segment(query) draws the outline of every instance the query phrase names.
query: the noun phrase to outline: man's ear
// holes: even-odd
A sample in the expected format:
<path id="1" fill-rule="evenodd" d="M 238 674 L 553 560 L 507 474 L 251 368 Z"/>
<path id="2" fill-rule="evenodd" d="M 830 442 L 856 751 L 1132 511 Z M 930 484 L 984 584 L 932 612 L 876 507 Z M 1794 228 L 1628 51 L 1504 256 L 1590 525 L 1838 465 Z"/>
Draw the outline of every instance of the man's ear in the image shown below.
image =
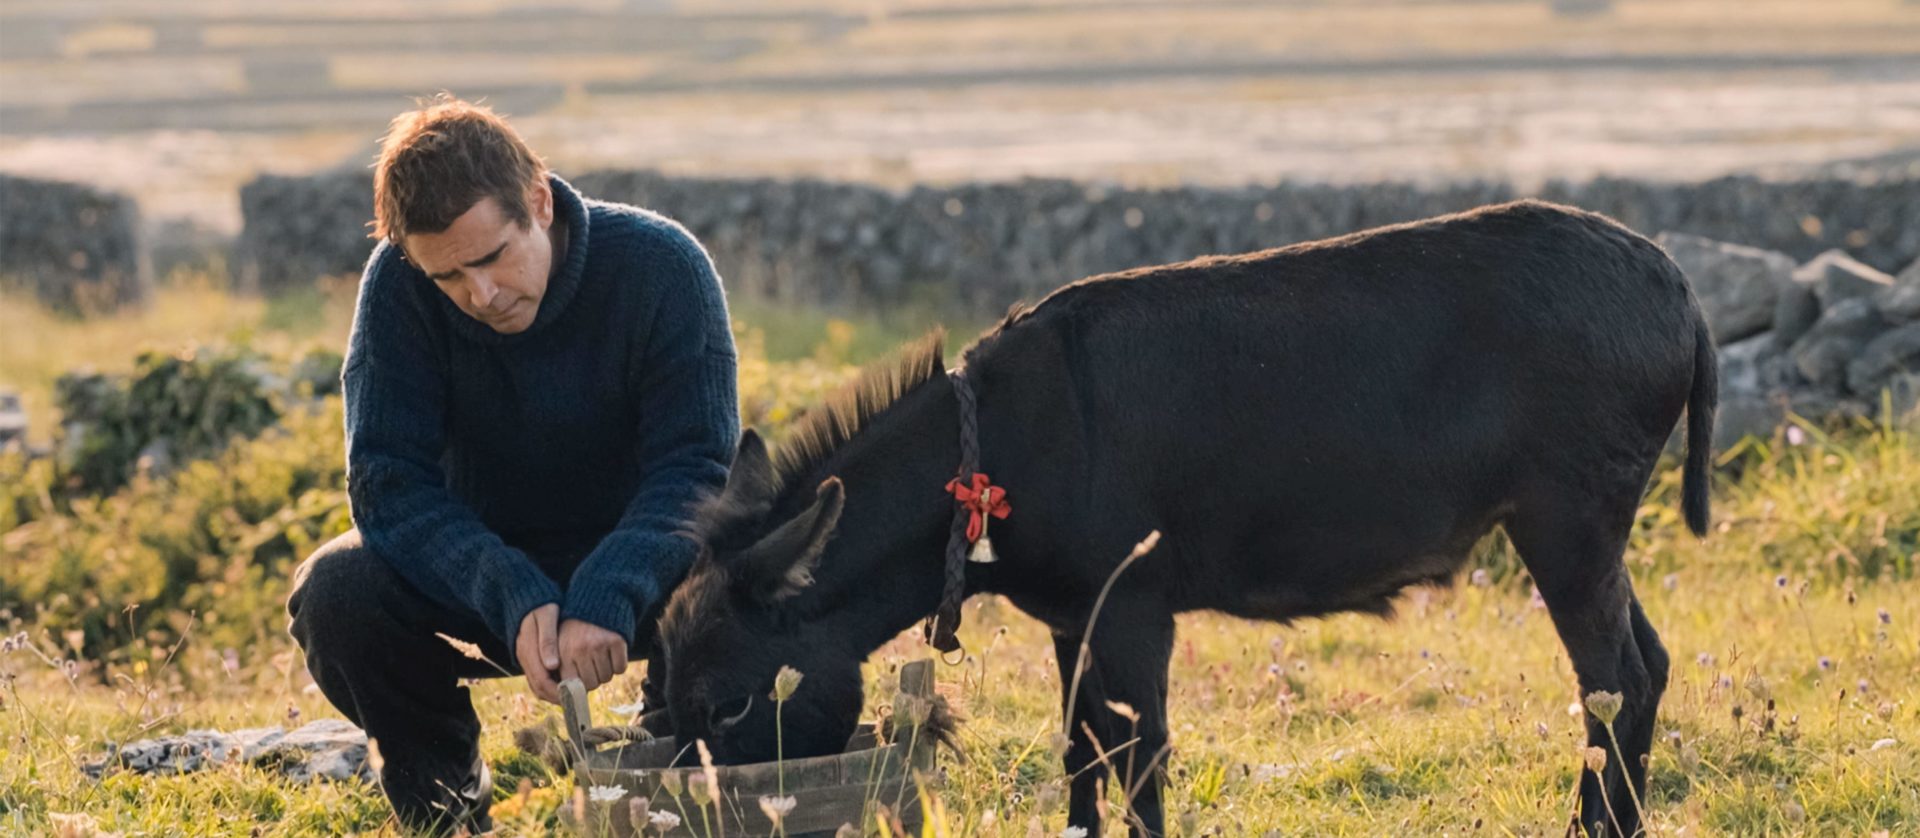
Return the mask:
<path id="1" fill-rule="evenodd" d="M 554 220 L 554 197 L 552 189 L 544 173 L 528 188 L 526 195 L 526 203 L 530 217 L 536 227 L 543 230 L 550 228 Z"/>
<path id="2" fill-rule="evenodd" d="M 834 533 L 844 506 L 844 486 L 837 477 L 830 477 L 819 486 L 815 500 L 809 507 L 739 554 L 736 577 L 756 600 L 764 604 L 773 604 L 797 595 L 814 582 L 813 575 L 826 545 Z"/>

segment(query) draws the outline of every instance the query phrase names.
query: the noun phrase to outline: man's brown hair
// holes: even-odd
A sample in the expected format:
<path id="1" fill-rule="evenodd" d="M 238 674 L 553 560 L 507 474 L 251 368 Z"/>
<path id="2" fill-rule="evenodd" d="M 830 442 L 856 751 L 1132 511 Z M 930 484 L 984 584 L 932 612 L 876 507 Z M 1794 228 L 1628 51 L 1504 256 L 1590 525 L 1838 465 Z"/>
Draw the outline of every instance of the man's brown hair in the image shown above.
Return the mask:
<path id="1" fill-rule="evenodd" d="M 374 174 L 374 219 L 372 237 L 399 245 L 406 234 L 444 232 L 461 215 L 487 196 L 495 199 L 508 219 L 523 227 L 530 222 L 526 191 L 547 174 L 545 165 L 505 120 L 486 106 L 472 104 L 444 92 L 393 119 L 384 138 Z"/>

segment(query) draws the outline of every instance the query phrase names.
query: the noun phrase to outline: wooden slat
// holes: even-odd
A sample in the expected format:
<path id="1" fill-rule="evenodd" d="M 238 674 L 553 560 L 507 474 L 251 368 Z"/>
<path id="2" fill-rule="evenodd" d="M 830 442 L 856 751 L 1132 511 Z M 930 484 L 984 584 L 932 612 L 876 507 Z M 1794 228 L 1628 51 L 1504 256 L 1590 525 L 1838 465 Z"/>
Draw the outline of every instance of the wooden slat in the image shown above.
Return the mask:
<path id="1" fill-rule="evenodd" d="M 910 826 L 917 826 L 921 814 L 915 773 L 932 770 L 933 743 L 909 730 L 896 744 L 878 746 L 876 725 L 869 723 L 858 726 L 844 753 L 775 763 L 717 767 L 716 772 L 723 800 L 718 812 L 708 811 L 708 818 L 722 817 L 728 834 L 765 835 L 775 827 L 759 807 L 759 798 L 784 793 L 796 799 L 796 806 L 785 821 L 790 837 L 812 833 L 830 837 L 841 824 L 863 825 L 870 804 L 885 803 Z M 576 776 L 580 787 L 617 786 L 627 790 L 629 797 L 609 804 L 589 804 L 588 834 L 635 835 L 634 826 L 629 823 L 629 798 L 647 798 L 651 807 L 683 816 L 682 825 L 669 835 L 701 835 L 722 829 L 721 823 L 705 823 L 685 789 L 705 781 L 700 768 L 668 768 L 681 750 L 671 736 L 585 754 Z M 902 668 L 896 719 L 904 702 L 932 700 L 933 673 L 930 661 L 915 661 Z M 570 690 L 563 684 L 563 708 L 571 741 L 578 742 L 590 720 L 583 690 Z M 662 790 L 662 779 L 676 775 L 684 789 L 677 801 Z"/>

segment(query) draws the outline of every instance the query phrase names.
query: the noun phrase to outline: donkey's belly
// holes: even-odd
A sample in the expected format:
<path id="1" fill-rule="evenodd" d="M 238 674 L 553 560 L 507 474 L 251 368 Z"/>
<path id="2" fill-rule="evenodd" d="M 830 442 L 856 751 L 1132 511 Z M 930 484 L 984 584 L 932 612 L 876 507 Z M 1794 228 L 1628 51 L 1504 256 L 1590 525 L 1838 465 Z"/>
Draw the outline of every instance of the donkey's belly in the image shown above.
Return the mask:
<path id="1" fill-rule="evenodd" d="M 1183 553 L 1184 572 L 1165 578 L 1181 610 L 1210 609 L 1254 619 L 1284 620 L 1348 611 L 1385 614 L 1392 598 L 1410 585 L 1444 583 L 1465 564 L 1475 543 L 1509 512 L 1506 503 L 1419 503 L 1411 498 L 1360 506 L 1309 507 L 1296 496 L 1288 504 L 1244 506 L 1223 517 L 1224 507 L 1213 507 L 1213 516 L 1195 515 L 1178 528 L 1191 536 Z"/>
<path id="2" fill-rule="evenodd" d="M 1468 555 L 1463 551 L 1455 554 L 1429 554 L 1370 564 L 1380 568 L 1379 572 L 1347 574 L 1335 578 L 1271 579 L 1262 584 L 1225 588 L 1214 598 L 1215 602 L 1190 608 L 1213 610 L 1245 618 L 1281 621 L 1345 612 L 1357 612 L 1384 615 L 1391 612 L 1393 598 L 1410 585 L 1445 583 L 1465 562 Z"/>

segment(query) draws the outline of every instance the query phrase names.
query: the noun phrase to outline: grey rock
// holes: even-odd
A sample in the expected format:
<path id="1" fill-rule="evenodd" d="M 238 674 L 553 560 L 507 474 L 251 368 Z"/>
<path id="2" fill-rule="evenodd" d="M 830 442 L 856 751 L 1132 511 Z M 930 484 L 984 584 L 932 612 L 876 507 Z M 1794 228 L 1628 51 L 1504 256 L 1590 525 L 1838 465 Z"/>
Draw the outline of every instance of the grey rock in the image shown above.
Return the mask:
<path id="1" fill-rule="evenodd" d="M 1893 278 L 1884 272 L 1862 263 L 1840 250 L 1827 250 L 1793 271 L 1792 278 L 1797 284 L 1812 286 L 1823 308 L 1830 308 L 1844 300 L 1874 296 L 1892 286 Z"/>
<path id="2" fill-rule="evenodd" d="M 1891 410 L 1891 418 L 1894 423 L 1910 431 L 1920 432 L 1920 372 L 1904 372 L 1895 374 L 1886 381 L 1883 391 L 1888 399 Z"/>
<path id="3" fill-rule="evenodd" d="M 1768 438 L 1788 423 L 1789 414 L 1817 422 L 1874 416 L 1877 407 L 1863 400 L 1802 391 L 1798 392 L 1779 392 L 1766 397 L 1745 395 L 1722 401 L 1716 408 L 1714 438 L 1716 447 L 1723 449 L 1746 436 Z"/>
<path id="4" fill-rule="evenodd" d="M 1896 373 L 1920 373 L 1920 322 L 1914 322 L 1883 332 L 1865 344 L 1856 356 L 1847 364 L 1846 373 L 1847 386 L 1852 393 L 1866 397 L 1875 396 Z"/>
<path id="5" fill-rule="evenodd" d="M 1778 297 L 1782 289 L 1790 285 L 1794 267 L 1791 257 L 1779 253 L 1714 240 L 1694 235 L 1666 232 L 1656 238 L 1681 268 L 1699 301 L 1717 342 L 1723 345 L 1740 340 L 1767 329 L 1772 323 Z"/>
<path id="6" fill-rule="evenodd" d="M 1920 319 L 1920 260 L 1916 260 L 1895 278 L 1892 286 L 1881 291 L 1875 298 L 1876 305 L 1884 316 L 1895 323 Z"/>
<path id="7" fill-rule="evenodd" d="M 1784 349 L 1790 347 L 1810 330 L 1820 317 L 1821 305 L 1815 290 L 1808 284 L 1791 280 L 1780 292 L 1775 304 L 1772 333 L 1777 346 Z"/>
<path id="8" fill-rule="evenodd" d="M 112 770 L 163 776 L 190 773 L 234 762 L 275 770 L 300 783 L 319 779 L 372 781 L 367 761 L 367 738 L 361 730 L 342 719 L 317 720 L 289 733 L 280 727 L 245 729 L 229 733 L 216 730 L 193 730 L 174 736 L 141 740 L 123 745 L 109 745 L 105 758 L 83 766 L 81 770 L 98 780 Z"/>
<path id="9" fill-rule="evenodd" d="M 1758 395 L 1745 394 L 1732 397 L 1722 397 L 1716 407 L 1713 439 L 1716 447 L 1723 449 L 1748 436 L 1768 438 L 1784 420 L 1785 412 L 1779 401 Z M 1683 430 L 1676 427 L 1675 440 L 1685 435 Z M 1676 443 L 1673 447 L 1678 452 L 1679 447 Z"/>
<path id="10" fill-rule="evenodd" d="M 1762 362 L 1781 353 L 1773 333 L 1761 333 L 1721 347 L 1717 351 L 1719 367 L 1718 382 L 1722 401 L 1741 396 L 1763 396 L 1771 389 L 1762 378 Z"/>
<path id="11" fill-rule="evenodd" d="M 1842 301 L 1826 310 L 1813 328 L 1792 347 L 1791 354 L 1798 369 L 1812 385 L 1828 395 L 1839 395 L 1845 391 L 1847 383 L 1847 366 L 1878 333 L 1886 329 L 1887 324 L 1869 299 L 1856 297 Z"/>

